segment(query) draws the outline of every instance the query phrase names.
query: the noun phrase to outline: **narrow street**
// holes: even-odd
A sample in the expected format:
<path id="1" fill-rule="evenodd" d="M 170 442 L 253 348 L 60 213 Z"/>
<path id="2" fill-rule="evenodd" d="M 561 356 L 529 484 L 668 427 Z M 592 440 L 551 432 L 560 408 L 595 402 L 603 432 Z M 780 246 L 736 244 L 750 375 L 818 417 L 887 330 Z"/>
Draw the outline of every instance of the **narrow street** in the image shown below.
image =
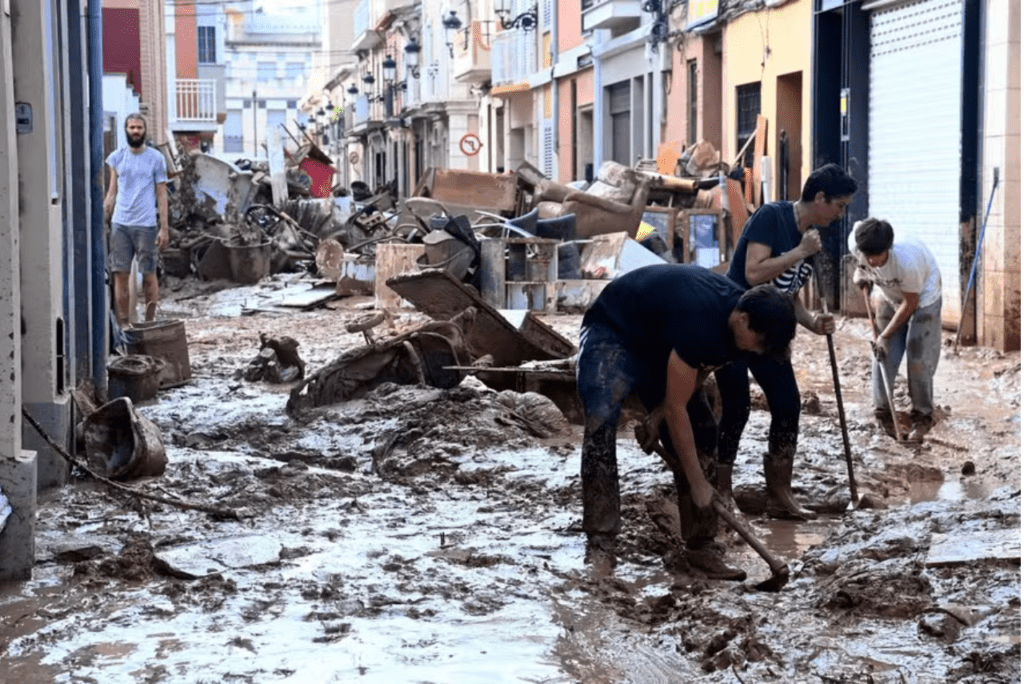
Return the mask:
<path id="1" fill-rule="evenodd" d="M 139 408 L 159 428 L 169 461 L 165 475 L 131 483 L 150 494 L 231 511 L 237 519 L 139 499 L 81 477 L 39 504 L 35 577 L 0 593 L 0 658 L 6 682 L 438 682 L 652 683 L 657 682 L 1007 682 L 1020 680 L 1020 355 L 979 348 L 954 349 L 948 332 L 934 392 L 943 417 L 921 446 L 899 445 L 876 428 L 871 414 L 867 321 L 841 318 L 835 341 L 858 490 L 877 507 L 845 511 L 849 490 L 826 340 L 800 329 L 793 348 L 804 405 L 794 487 L 799 498 L 835 505 L 812 524 L 742 517 L 790 569 L 790 581 L 776 594 L 753 590 L 769 567 L 733 532 L 723 534 L 731 558 L 749 573 L 745 584 L 708 581 L 681 560 L 671 476 L 657 457 L 643 454 L 625 425 L 618 442 L 625 524 L 612 568 L 585 561 L 579 494 L 580 427 L 529 412 L 516 393 L 499 394 L 470 377 L 454 390 L 384 384 L 360 399 L 290 415 L 284 410 L 292 384 L 248 383 L 241 375 L 260 349 L 260 333 L 292 336 L 310 373 L 366 341 L 344 327 L 372 310 L 372 297 L 350 297 L 307 312 L 240 315 L 280 288 L 286 275 L 227 290 L 180 280 L 165 287 L 163 314 L 185 320 L 193 379 Z M 736 467 L 736 489 L 757 491 L 769 415 L 756 397 Z M 551 313 L 542 319 L 575 344 L 580 316 Z M 426 319 L 404 309 L 380 335 L 393 336 Z M 909 409 L 903 376 L 896 386 L 897 405 Z"/>

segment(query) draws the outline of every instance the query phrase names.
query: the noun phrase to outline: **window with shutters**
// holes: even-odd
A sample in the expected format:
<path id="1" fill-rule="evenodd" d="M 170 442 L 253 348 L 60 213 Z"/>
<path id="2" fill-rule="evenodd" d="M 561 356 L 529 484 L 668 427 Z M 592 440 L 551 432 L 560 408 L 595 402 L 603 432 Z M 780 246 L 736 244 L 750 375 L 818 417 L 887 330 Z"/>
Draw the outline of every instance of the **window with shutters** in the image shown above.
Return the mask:
<path id="1" fill-rule="evenodd" d="M 216 63 L 216 28 L 212 26 L 197 26 L 198 56 L 198 62 L 202 64 L 212 64 Z"/>
<path id="2" fill-rule="evenodd" d="M 754 83 L 737 86 L 736 91 L 737 113 L 737 150 L 741 149 L 748 139 L 755 131 L 761 106 L 761 82 Z M 744 154 L 743 166 L 749 168 L 753 167 L 754 146 L 750 145 Z"/>
<path id="3" fill-rule="evenodd" d="M 608 88 L 609 109 L 612 139 L 612 160 L 631 167 L 631 154 L 630 145 L 631 141 L 630 108 L 630 82 L 627 80 L 613 85 Z"/>

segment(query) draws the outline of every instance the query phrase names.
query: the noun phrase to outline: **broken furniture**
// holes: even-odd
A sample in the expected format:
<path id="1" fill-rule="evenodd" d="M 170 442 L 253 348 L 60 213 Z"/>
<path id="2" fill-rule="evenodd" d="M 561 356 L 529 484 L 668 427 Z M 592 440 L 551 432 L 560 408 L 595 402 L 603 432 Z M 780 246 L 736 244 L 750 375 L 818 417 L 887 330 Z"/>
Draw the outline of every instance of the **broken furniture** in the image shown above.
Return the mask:
<path id="1" fill-rule="evenodd" d="M 472 224 L 482 216 L 475 210 L 485 210 L 508 218 L 520 213 L 521 205 L 520 195 L 515 177 L 511 175 L 452 169 L 446 169 L 431 167 L 425 172 L 410 197 L 428 197 L 443 203 L 450 215 L 466 215 Z M 399 223 L 405 223 L 404 217 L 400 217 Z"/>
<path id="2" fill-rule="evenodd" d="M 462 326 L 472 322 L 472 313 L 454 321 L 432 321 L 402 335 L 347 351 L 334 361 L 314 373 L 291 391 L 286 408 L 291 416 L 304 409 L 328 405 L 361 397 L 374 388 L 385 383 L 426 385 L 448 390 L 458 385 L 464 377 L 463 372 L 453 369 L 471 362 Z"/>
<path id="3" fill-rule="evenodd" d="M 545 238 L 510 237 L 485 239 L 481 243 L 481 295 L 486 302 L 497 309 L 523 309 L 553 312 L 557 309 L 556 282 L 558 278 L 558 265 L 559 241 Z"/>
<path id="4" fill-rule="evenodd" d="M 544 200 L 535 205 L 541 217 L 550 218 L 572 214 L 576 214 L 576 234 L 581 238 L 615 232 L 626 231 L 631 237 L 635 236 L 647 203 L 648 196 L 653 179 L 617 162 L 607 161 L 601 166 L 598 176 L 585 191 L 571 191 L 559 202 Z"/>
<path id="5" fill-rule="evenodd" d="M 510 311 L 497 309 L 486 302 L 475 289 L 457 281 L 448 272 L 438 269 L 429 269 L 416 273 L 403 273 L 390 278 L 385 283 L 400 296 L 414 304 L 418 310 L 437 320 L 449 320 L 471 307 L 477 311 L 473 323 L 466 327 L 466 339 L 474 357 L 491 354 L 496 366 L 513 366 L 527 360 L 563 359 L 575 353 L 574 345 L 527 311 L 520 310 Z"/>

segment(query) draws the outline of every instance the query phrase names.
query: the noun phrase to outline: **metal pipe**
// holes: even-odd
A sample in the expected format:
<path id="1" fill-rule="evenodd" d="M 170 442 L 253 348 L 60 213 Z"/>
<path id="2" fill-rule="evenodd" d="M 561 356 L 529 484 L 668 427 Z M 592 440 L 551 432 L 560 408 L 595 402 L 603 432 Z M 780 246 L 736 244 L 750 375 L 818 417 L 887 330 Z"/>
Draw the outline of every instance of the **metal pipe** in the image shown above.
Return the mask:
<path id="1" fill-rule="evenodd" d="M 102 60 L 102 11 L 101 0 L 88 0 L 89 114 L 89 126 L 91 182 L 91 219 L 90 223 L 91 255 L 90 268 L 92 280 L 91 296 L 92 308 L 91 324 L 92 328 L 92 374 L 95 391 L 98 397 L 105 399 L 107 395 L 106 359 L 108 343 L 107 333 L 109 324 L 104 233 L 103 133 Z"/>

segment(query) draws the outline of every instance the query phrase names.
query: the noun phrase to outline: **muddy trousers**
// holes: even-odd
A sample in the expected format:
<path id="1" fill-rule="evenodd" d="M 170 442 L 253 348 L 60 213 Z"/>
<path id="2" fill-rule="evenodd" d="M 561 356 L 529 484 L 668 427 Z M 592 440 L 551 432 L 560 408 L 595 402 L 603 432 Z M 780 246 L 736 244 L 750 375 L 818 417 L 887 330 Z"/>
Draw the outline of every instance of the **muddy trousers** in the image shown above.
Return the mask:
<path id="1" fill-rule="evenodd" d="M 769 453 L 795 452 L 797 443 L 800 412 L 800 396 L 792 365 L 789 361 L 779 363 L 765 357 L 751 357 L 736 361 L 717 370 L 715 376 L 722 402 L 722 412 L 719 427 L 718 452 L 718 462 L 730 465 L 735 463 L 741 436 L 750 415 L 750 387 L 748 370 L 765 393 L 771 416 L 768 440 Z"/>
<path id="2" fill-rule="evenodd" d="M 934 410 L 933 395 L 933 378 L 939 362 L 942 342 L 941 335 L 941 312 L 942 302 L 940 298 L 937 302 L 917 310 L 906 323 L 892 337 L 889 341 L 884 369 L 890 388 L 892 386 L 905 353 L 907 360 L 907 378 L 913 411 L 924 416 L 930 416 Z M 876 359 L 872 366 L 872 389 L 875 409 L 888 410 L 889 406 L 882 377 L 883 365 Z M 895 309 L 884 299 L 877 306 L 877 318 L 879 330 L 884 330 L 895 315 Z"/>
<path id="3" fill-rule="evenodd" d="M 595 324 L 582 330 L 577 368 L 577 386 L 584 413 L 584 433 L 582 449 L 581 475 L 583 499 L 583 527 L 588 536 L 614 536 L 621 530 L 619 481 L 617 468 L 616 435 L 623 405 L 634 392 L 649 412 L 658 406 L 664 398 L 665 367 L 651 368 L 638 356 L 627 349 L 614 331 Z M 718 427 L 703 389 L 698 389 L 687 405 L 698 455 L 706 475 L 713 482 Z M 679 474 L 675 479 L 684 535 L 689 547 L 705 543 L 714 537 L 717 520 L 712 511 L 701 511 L 690 503 L 688 481 Z M 667 426 L 663 424 L 661 430 L 662 443 L 674 454 Z"/>

